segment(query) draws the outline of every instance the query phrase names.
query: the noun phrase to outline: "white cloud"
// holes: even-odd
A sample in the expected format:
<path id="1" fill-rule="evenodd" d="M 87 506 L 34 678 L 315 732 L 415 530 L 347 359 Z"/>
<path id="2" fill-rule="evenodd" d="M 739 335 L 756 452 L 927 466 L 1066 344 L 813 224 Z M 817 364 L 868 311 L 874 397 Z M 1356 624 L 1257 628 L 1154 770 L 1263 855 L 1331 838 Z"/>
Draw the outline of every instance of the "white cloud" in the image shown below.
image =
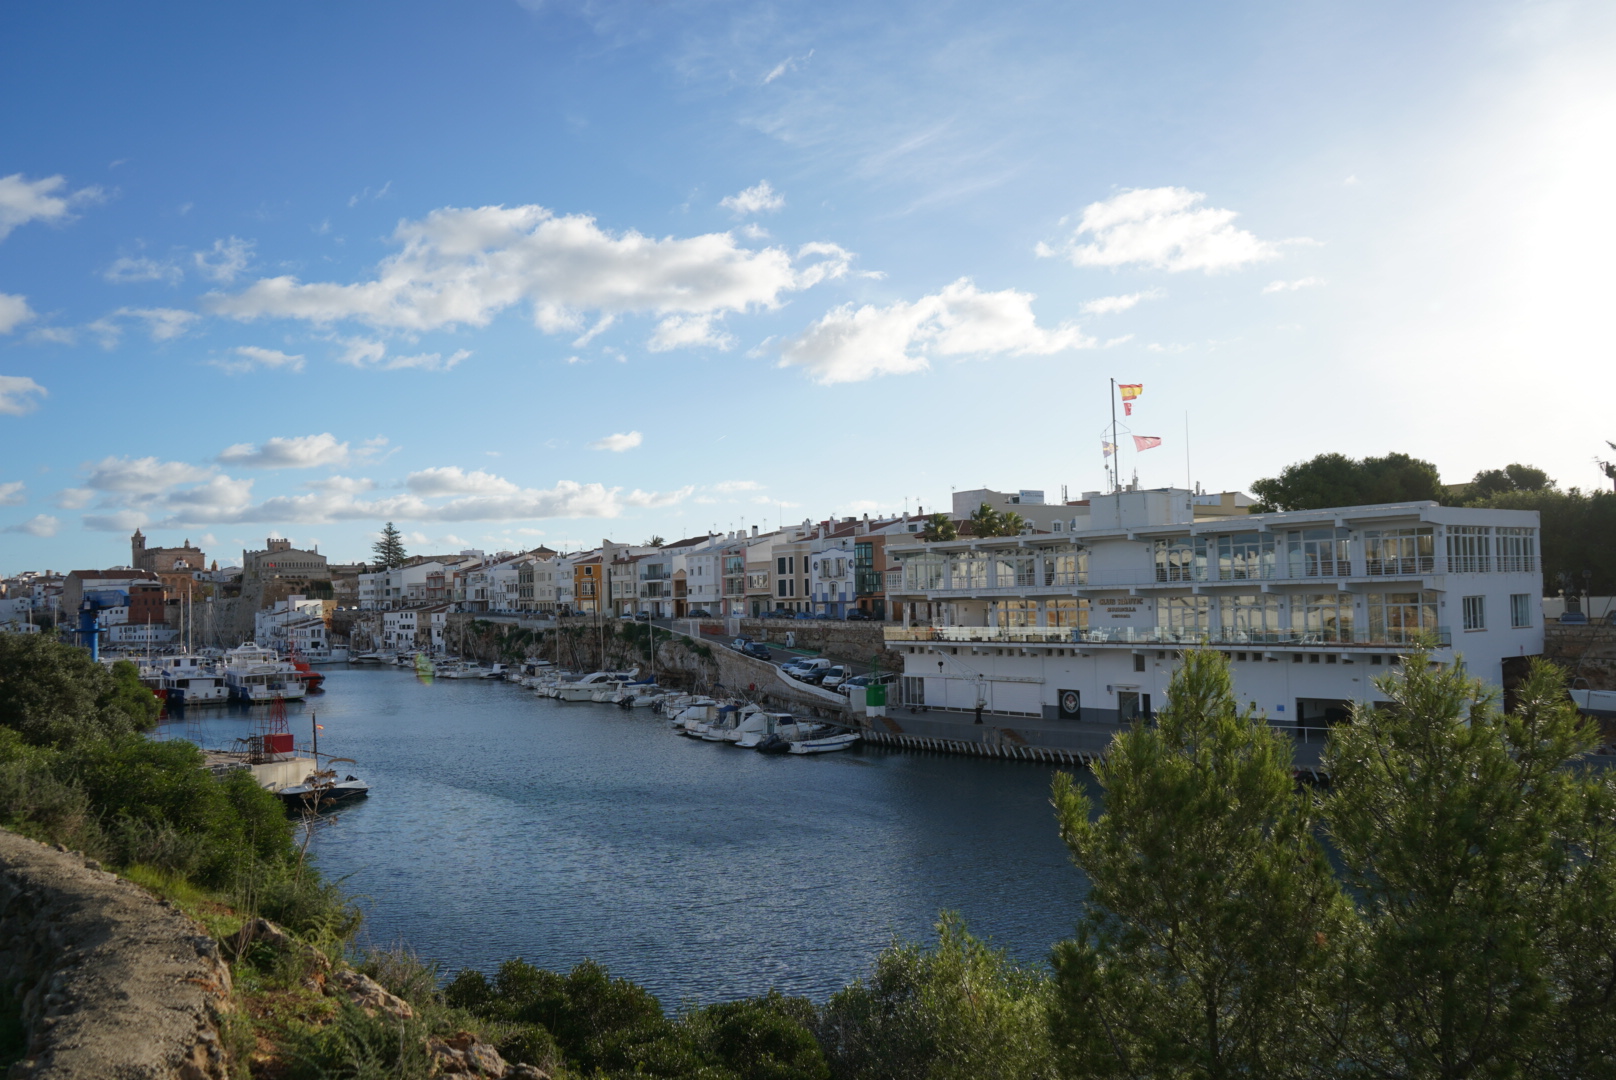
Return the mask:
<path id="1" fill-rule="evenodd" d="M 1230 269 L 1279 257 L 1279 247 L 1233 225 L 1236 211 L 1199 206 L 1207 196 L 1181 188 L 1131 189 L 1086 207 L 1073 234 L 1055 248 L 1040 242 L 1036 250 L 1039 256 L 1065 255 L 1075 266 L 1113 267 L 1136 264 L 1174 272 L 1200 270 L 1211 272 Z M 1080 241 L 1086 234 L 1093 242 Z"/>
<path id="2" fill-rule="evenodd" d="M 115 259 L 102 274 L 106 281 L 119 284 L 159 281 L 177 283 L 183 276 L 183 271 L 173 263 L 144 257 L 126 257 Z"/>
<path id="3" fill-rule="evenodd" d="M 439 371 L 450 370 L 469 357 L 472 352 L 464 349 L 458 350 L 446 358 L 440 353 L 427 353 L 410 356 L 389 356 L 387 345 L 383 342 L 361 338 L 339 338 L 334 339 L 343 346 L 343 351 L 337 358 L 339 362 L 363 369 L 390 370 L 416 369 Z"/>
<path id="4" fill-rule="evenodd" d="M 0 375 L 0 415 L 24 415 L 38 406 L 37 398 L 46 396 L 48 391 L 29 377 Z"/>
<path id="5" fill-rule="evenodd" d="M 30 331 L 28 338 L 31 341 L 43 342 L 55 344 L 70 345 L 77 343 L 78 334 L 71 328 L 59 327 L 41 327 Z"/>
<path id="6" fill-rule="evenodd" d="M 138 495 L 154 495 L 176 485 L 201 481 L 212 475 L 211 470 L 180 462 L 164 462 L 153 456 L 137 459 L 108 457 L 91 466 L 86 486 L 94 491 Z"/>
<path id="7" fill-rule="evenodd" d="M 64 193 L 65 179 L 59 175 L 28 182 L 20 173 L 0 178 L 0 240 L 4 240 L 12 229 L 35 220 L 54 222 L 66 220 L 73 205 L 99 200 L 102 196 L 101 189 L 91 186 L 72 193 Z"/>
<path id="8" fill-rule="evenodd" d="M 640 446 L 643 440 L 642 434 L 636 430 L 630 432 L 613 434 L 588 444 L 589 449 L 617 452 L 623 452 Z"/>
<path id="9" fill-rule="evenodd" d="M 796 70 L 799 66 L 812 58 L 815 50 L 811 50 L 802 57 L 789 57 L 770 70 L 762 80 L 763 86 L 771 83 L 788 72 Z"/>
<path id="10" fill-rule="evenodd" d="M 26 488 L 24 482 L 16 481 L 14 482 L 0 483 L 0 506 L 23 505 L 26 501 Z"/>
<path id="11" fill-rule="evenodd" d="M 412 493 L 423 496 L 512 494 L 520 490 L 517 485 L 495 474 L 479 470 L 467 472 L 455 466 L 424 469 L 410 474 L 406 479 L 406 486 Z"/>
<path id="12" fill-rule="evenodd" d="M 86 529 L 119 533 L 126 533 L 150 523 L 150 516 L 138 511 L 124 510 L 103 514 L 86 515 L 82 520 Z"/>
<path id="13" fill-rule="evenodd" d="M 95 492 L 86 488 L 66 488 L 58 492 L 53 498 L 54 504 L 62 509 L 75 510 L 80 509 L 88 505 L 95 498 Z"/>
<path id="14" fill-rule="evenodd" d="M 237 294 L 210 294 L 205 303 L 212 312 L 245 321 L 268 317 L 297 318 L 322 325 L 351 320 L 382 330 L 421 332 L 462 326 L 483 326 L 508 307 L 529 303 L 535 324 L 544 332 L 581 331 L 587 313 L 713 314 L 779 306 L 783 295 L 847 273 L 852 255 L 833 244 L 806 244 L 794 255 L 776 246 L 754 251 L 738 246 L 730 232 L 660 240 L 631 231 L 615 234 L 601 229 L 593 218 L 581 215 L 558 216 L 541 206 L 447 208 L 399 225 L 393 237 L 402 250 L 381 262 L 373 279 L 349 285 L 332 282 L 304 283 L 291 276 L 261 279 Z"/>
<path id="15" fill-rule="evenodd" d="M 765 212 L 773 212 L 782 208 L 785 203 L 784 197 L 775 191 L 766 179 L 757 184 L 734 195 L 723 198 L 719 204 L 737 217 L 746 217 Z"/>
<path id="16" fill-rule="evenodd" d="M 36 537 L 47 538 L 55 536 L 59 529 L 60 521 L 56 517 L 44 514 L 40 514 L 24 522 L 7 527 L 4 531 L 8 533 L 24 534 Z"/>
<path id="17" fill-rule="evenodd" d="M 694 486 L 687 486 L 672 492 L 661 493 L 655 492 L 646 492 L 636 489 L 622 498 L 623 505 L 641 509 L 658 509 L 672 506 L 690 497 L 694 490 Z"/>
<path id="18" fill-rule="evenodd" d="M 248 468 L 305 468 L 346 464 L 350 458 L 349 443 L 338 441 L 330 432 L 321 434 L 286 438 L 274 437 L 257 446 L 249 443 L 234 444 L 223 451 L 217 459 L 220 463 Z"/>
<path id="19" fill-rule="evenodd" d="M 377 486 L 375 481 L 365 478 L 358 478 L 342 476 L 332 476 L 306 482 L 303 487 L 329 493 L 354 495 L 374 490 Z"/>
<path id="20" fill-rule="evenodd" d="M 116 310 L 108 315 L 89 324 L 88 328 L 100 337 L 102 346 L 109 349 L 117 345 L 122 335 L 123 325 L 119 320 L 138 319 L 144 321 L 152 342 L 168 341 L 183 335 L 189 325 L 201 317 L 192 312 L 167 308 L 132 308 L 124 307 Z"/>
<path id="21" fill-rule="evenodd" d="M 1321 279 L 1314 277 L 1307 277 L 1291 281 L 1281 280 L 1276 280 L 1263 287 L 1261 291 L 1264 295 L 1281 292 L 1299 290 L 1325 284 Z"/>
<path id="22" fill-rule="evenodd" d="M 1081 313 L 1098 315 L 1119 313 L 1131 309 L 1143 300 L 1160 298 L 1166 295 L 1162 289 L 1152 289 L 1146 291 L 1123 295 L 1103 297 L 1082 303 L 1079 309 Z"/>
<path id="23" fill-rule="evenodd" d="M 282 351 L 252 346 L 239 346 L 231 349 L 230 353 L 235 359 L 210 361 L 213 365 L 233 374 L 240 374 L 260 369 L 285 369 L 295 372 L 302 372 L 306 358 L 301 354 L 288 354 Z"/>
<path id="24" fill-rule="evenodd" d="M 712 491 L 727 494 L 762 490 L 764 485 L 754 481 L 746 480 L 720 482 L 711 486 Z"/>
<path id="25" fill-rule="evenodd" d="M 249 267 L 255 245 L 253 241 L 243 240 L 232 235 L 227 239 L 216 240 L 210 251 L 193 251 L 193 260 L 199 271 L 207 277 L 218 282 L 229 284 Z"/>
<path id="26" fill-rule="evenodd" d="M 24 296 L 0 293 L 0 334 L 8 334 L 24 323 L 34 318 L 35 314 L 30 308 Z"/>
<path id="27" fill-rule="evenodd" d="M 1035 295 L 1011 289 L 982 293 L 965 277 L 939 291 L 912 303 L 899 301 L 885 307 L 841 305 L 780 346 L 781 366 L 802 366 L 822 385 L 860 381 L 879 375 L 911 373 L 927 369 L 933 356 L 1043 355 L 1096 345 L 1073 323 L 1064 323 L 1052 328 L 1039 327 L 1031 307 Z"/>
<path id="28" fill-rule="evenodd" d="M 612 315 L 604 315 L 598 319 L 593 327 L 572 342 L 573 348 L 583 348 L 592 340 L 611 326 L 615 321 L 616 317 Z"/>
<path id="29" fill-rule="evenodd" d="M 734 345 L 734 337 L 721 330 L 715 330 L 712 315 L 692 315 L 688 316 L 668 316 L 660 321 L 647 344 L 649 351 L 662 352 L 684 347 L 705 346 L 726 350 Z"/>

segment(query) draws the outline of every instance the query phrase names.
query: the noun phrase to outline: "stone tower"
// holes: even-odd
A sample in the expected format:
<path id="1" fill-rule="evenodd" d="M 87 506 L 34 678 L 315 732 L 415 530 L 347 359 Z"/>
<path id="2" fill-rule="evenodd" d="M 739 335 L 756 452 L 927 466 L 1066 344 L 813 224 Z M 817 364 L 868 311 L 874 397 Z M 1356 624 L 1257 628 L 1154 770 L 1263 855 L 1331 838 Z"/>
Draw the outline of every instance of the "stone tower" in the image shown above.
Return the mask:
<path id="1" fill-rule="evenodd" d="M 135 569 L 145 569 L 145 538 L 138 527 L 131 537 L 131 560 L 129 565 Z"/>

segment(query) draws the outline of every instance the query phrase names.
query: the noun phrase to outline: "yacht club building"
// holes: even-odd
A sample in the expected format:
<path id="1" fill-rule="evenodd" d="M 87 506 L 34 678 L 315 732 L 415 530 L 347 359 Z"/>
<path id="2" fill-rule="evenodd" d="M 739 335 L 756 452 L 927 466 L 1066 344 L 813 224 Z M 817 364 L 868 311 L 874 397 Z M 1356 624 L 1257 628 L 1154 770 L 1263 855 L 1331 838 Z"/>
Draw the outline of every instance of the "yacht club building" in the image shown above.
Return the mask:
<path id="1" fill-rule="evenodd" d="M 886 631 L 889 647 L 905 656 L 902 700 L 915 706 L 1115 722 L 1149 715 L 1162 701 L 1178 648 L 1203 642 L 1222 649 L 1231 659 L 1237 694 L 1279 723 L 1315 728 L 1341 718 L 1352 703 L 1382 699 L 1372 682 L 1418 641 L 1432 642 L 1439 663 L 1461 658 L 1474 676 L 1501 686 L 1543 645 L 1537 512 L 1445 507 L 1429 501 L 1196 520 L 1193 493 L 1167 489 L 1090 496 L 1086 528 L 1073 532 L 892 545 L 888 590 L 904 626 Z"/>

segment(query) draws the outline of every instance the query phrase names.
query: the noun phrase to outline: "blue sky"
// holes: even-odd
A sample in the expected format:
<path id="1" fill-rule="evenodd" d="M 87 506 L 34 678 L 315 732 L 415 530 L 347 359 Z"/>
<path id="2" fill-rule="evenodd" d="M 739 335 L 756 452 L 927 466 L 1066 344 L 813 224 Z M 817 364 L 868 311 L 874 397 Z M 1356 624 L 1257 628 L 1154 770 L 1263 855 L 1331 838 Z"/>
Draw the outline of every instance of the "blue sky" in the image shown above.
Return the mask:
<path id="1" fill-rule="evenodd" d="M 1164 444 L 1122 460 L 1145 483 L 1237 488 L 1315 452 L 1410 452 L 1438 462 L 1448 480 L 1521 459 L 1567 483 L 1594 486 L 1616 380 L 1606 325 L 1616 216 L 1607 188 L 1616 157 L 1616 18 L 1609 5 L 1572 3 L 914 4 L 469 1 L 378 5 L 6 5 L 0 33 L 0 570 L 113 565 L 137 523 L 156 541 L 201 540 L 225 561 L 274 533 L 355 559 L 389 518 L 420 548 L 566 546 L 947 503 L 950 488 L 1099 488 L 1109 378 L 1146 385 L 1128 429 Z"/>

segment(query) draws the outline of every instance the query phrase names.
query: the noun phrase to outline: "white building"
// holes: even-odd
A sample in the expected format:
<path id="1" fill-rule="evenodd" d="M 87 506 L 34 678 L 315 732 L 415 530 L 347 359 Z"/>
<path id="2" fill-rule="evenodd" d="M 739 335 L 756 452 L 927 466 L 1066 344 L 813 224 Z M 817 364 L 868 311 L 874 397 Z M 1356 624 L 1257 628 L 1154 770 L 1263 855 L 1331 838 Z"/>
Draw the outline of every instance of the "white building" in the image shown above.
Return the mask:
<path id="1" fill-rule="evenodd" d="M 254 614 L 254 641 L 262 646 L 283 651 L 293 646 L 306 653 L 317 640 L 319 652 L 324 652 L 328 644 L 324 632 L 324 603 L 320 600 L 307 598 L 300 594 L 293 594 Z M 320 632 L 314 633 L 314 624 L 318 624 Z"/>
<path id="2" fill-rule="evenodd" d="M 854 537 L 849 534 L 814 540 L 808 558 L 809 586 L 814 612 L 840 618 L 854 605 Z"/>
<path id="3" fill-rule="evenodd" d="M 426 635 L 418 637 L 418 633 L 429 629 L 429 613 L 423 609 L 413 608 L 393 611 L 384 611 L 382 619 L 382 648 L 391 651 L 413 651 Z"/>
<path id="4" fill-rule="evenodd" d="M 934 708 L 974 710 L 1114 722 L 1148 714 L 1161 702 L 1179 647 L 1206 641 L 1231 657 L 1237 692 L 1276 722 L 1313 728 L 1342 717 L 1348 704 L 1382 698 L 1371 682 L 1420 639 L 1434 643 L 1438 663 L 1462 659 L 1474 675 L 1499 686 L 1543 647 L 1537 513 L 1446 507 L 1427 502 L 1197 520 L 1192 492 L 1168 489 L 1091 497 L 1088 529 L 1068 533 L 895 546 L 891 553 L 901 569 L 891 587 L 905 627 L 886 631 L 889 647 L 905 654 L 904 700 Z"/>

